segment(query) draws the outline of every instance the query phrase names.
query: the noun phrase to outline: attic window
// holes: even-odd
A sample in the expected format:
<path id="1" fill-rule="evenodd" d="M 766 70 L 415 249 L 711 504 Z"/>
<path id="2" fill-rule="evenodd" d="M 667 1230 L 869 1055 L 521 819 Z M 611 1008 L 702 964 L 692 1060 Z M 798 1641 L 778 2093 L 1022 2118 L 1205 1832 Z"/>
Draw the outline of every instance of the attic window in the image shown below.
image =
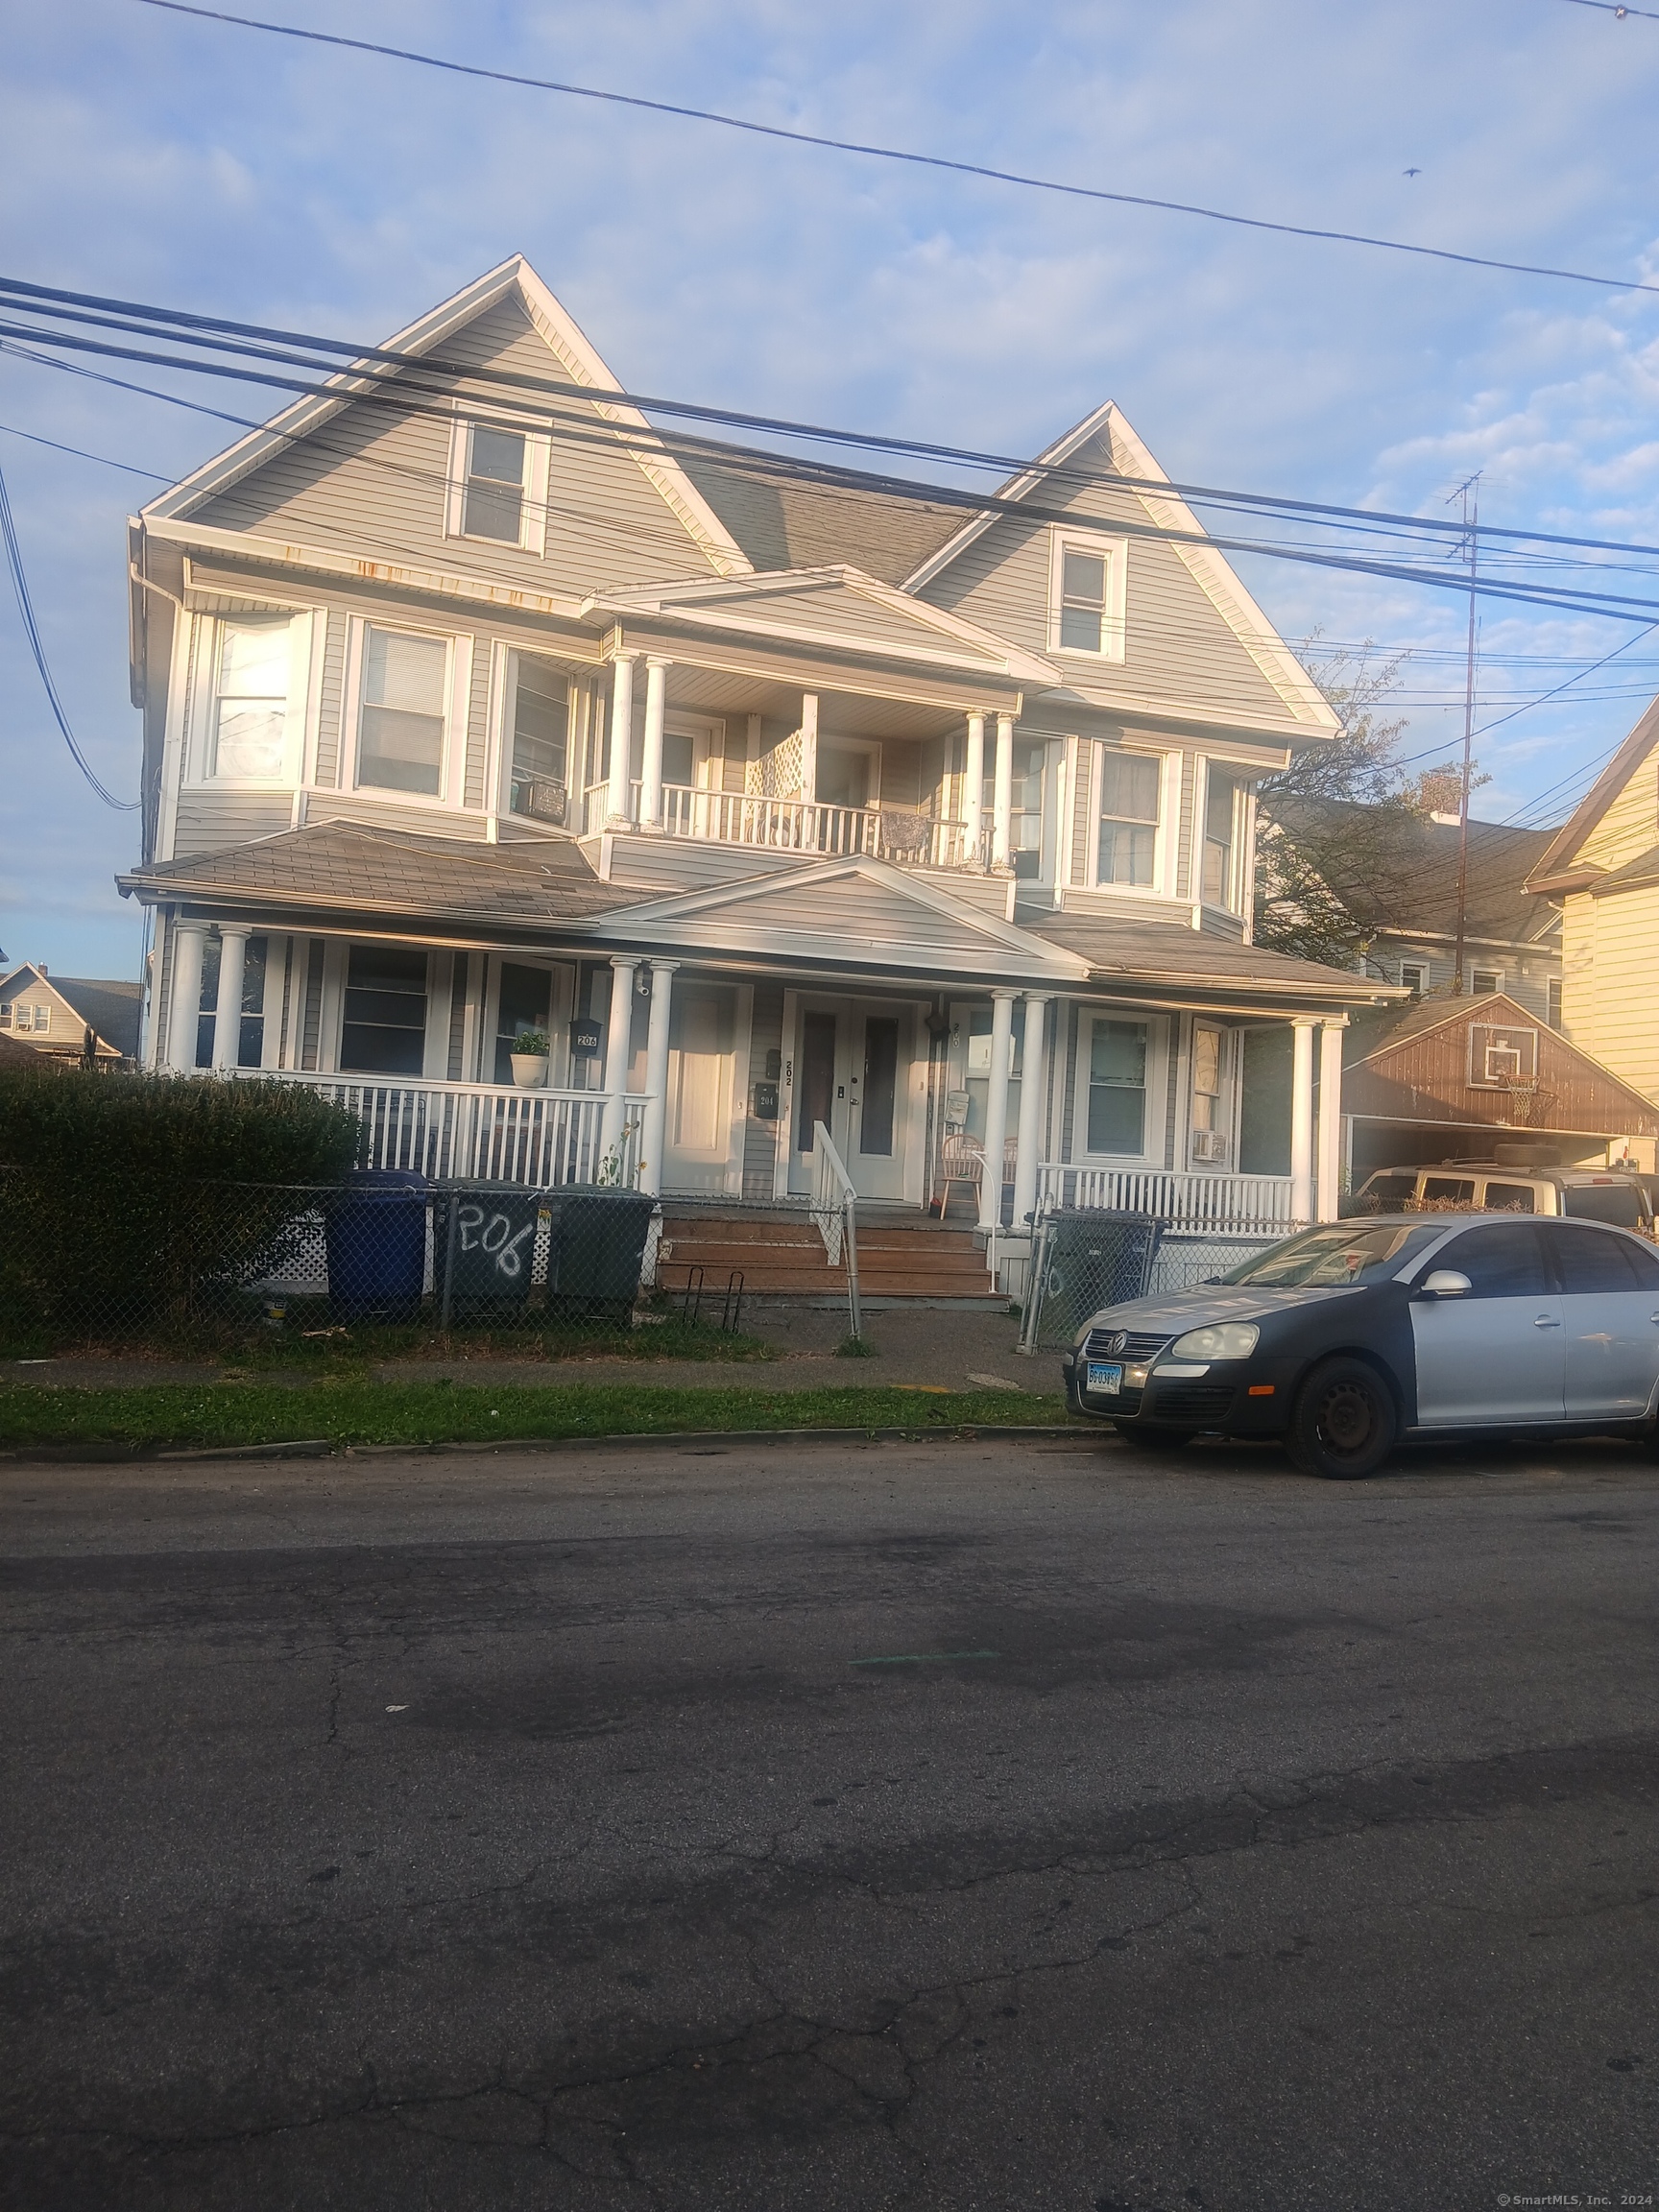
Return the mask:
<path id="1" fill-rule="evenodd" d="M 1120 661 L 1123 657 L 1127 541 L 1090 535 L 1071 537 L 1056 531 L 1052 543 L 1049 623 L 1049 650 Z"/>
<path id="2" fill-rule="evenodd" d="M 550 444 L 545 432 L 499 422 L 459 421 L 453 425 L 445 534 L 507 545 L 539 554 L 544 551 Z"/>
<path id="3" fill-rule="evenodd" d="M 476 423 L 470 427 L 462 528 L 464 535 L 486 538 L 517 545 L 521 541 L 527 439 L 525 434 Z"/>

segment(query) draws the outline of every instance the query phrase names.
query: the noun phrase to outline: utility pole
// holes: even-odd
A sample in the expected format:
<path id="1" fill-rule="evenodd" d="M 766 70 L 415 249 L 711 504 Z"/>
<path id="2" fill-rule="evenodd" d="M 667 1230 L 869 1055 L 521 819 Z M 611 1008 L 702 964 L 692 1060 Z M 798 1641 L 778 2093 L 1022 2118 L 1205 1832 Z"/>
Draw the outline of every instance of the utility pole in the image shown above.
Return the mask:
<path id="1" fill-rule="evenodd" d="M 1464 535 L 1459 548 L 1469 566 L 1465 714 L 1460 793 L 1454 994 L 1462 995 L 1464 984 L 1469 811 L 1472 770 L 1472 746 L 1476 667 L 1479 487 L 1481 471 L 1477 471 L 1451 494 L 1446 503 L 1460 499 Z"/>

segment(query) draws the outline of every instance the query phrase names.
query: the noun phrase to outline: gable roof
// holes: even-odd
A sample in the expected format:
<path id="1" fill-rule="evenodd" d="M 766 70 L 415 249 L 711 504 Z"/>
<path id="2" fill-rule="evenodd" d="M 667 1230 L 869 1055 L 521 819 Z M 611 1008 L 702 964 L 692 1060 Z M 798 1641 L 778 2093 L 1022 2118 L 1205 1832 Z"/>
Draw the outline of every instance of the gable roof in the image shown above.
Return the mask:
<path id="1" fill-rule="evenodd" d="M 1312 735 L 1334 737 L 1340 725 L 1328 701 L 1262 613 L 1187 503 L 1174 492 L 1142 488 L 1167 486 L 1168 478 L 1116 403 L 1108 399 L 1058 439 L 1030 465 L 1008 479 L 994 495 L 999 504 L 975 516 L 934 551 L 903 581 L 906 591 L 920 592 L 1003 517 L 1002 505 L 1034 502 L 1048 486 L 1049 476 L 1097 436 L 1124 448 L 1130 464 L 1122 489 L 1137 500 L 1157 531 L 1189 532 L 1198 542 L 1161 539 L 1183 564 L 1287 710 Z M 1121 533 L 1124 523 L 1113 517 L 1099 523 L 1103 536 Z M 1090 517 L 1068 517 L 1070 527 L 1089 528 Z"/>
<path id="2" fill-rule="evenodd" d="M 1566 824 L 1555 834 L 1536 863 L 1528 880 L 1530 888 L 1542 892 L 1578 888 L 1603 871 L 1576 864 L 1582 846 L 1630 782 L 1637 769 L 1659 748 L 1659 698 L 1650 704 Z"/>
<path id="3" fill-rule="evenodd" d="M 595 594 L 583 603 L 582 613 L 650 613 L 711 628 L 777 636 L 834 650 L 854 647 L 885 657 L 920 661 L 1002 676 L 1043 688 L 1060 683 L 1060 674 L 1052 665 L 963 618 L 915 599 L 844 562 L 822 567 L 714 581 L 683 580 Z"/>
<path id="4" fill-rule="evenodd" d="M 1401 1009 L 1380 1009 L 1360 1017 L 1345 1040 L 1344 1110 L 1376 1118 L 1486 1125 L 1497 1129 L 1521 1128 L 1511 1118 L 1515 1110 L 1508 1093 L 1468 1083 L 1466 1032 L 1476 1024 L 1528 1031 L 1538 1039 L 1538 1075 L 1548 1096 L 1535 1102 L 1529 1128 L 1633 1136 L 1659 1136 L 1659 1107 L 1503 992 L 1477 998 L 1457 995 L 1422 999 Z M 1535 1122 L 1540 1105 L 1547 1118 Z"/>
<path id="5" fill-rule="evenodd" d="M 884 860 L 862 856 L 841 860 L 807 861 L 769 874 L 639 902 L 609 926 L 608 936 L 651 939 L 724 951 L 753 951 L 818 964 L 891 967 L 911 974 L 924 963 L 950 973 L 1075 983 L 1085 978 L 1085 965 L 1024 928 L 988 913 L 936 882 Z"/>
<path id="6" fill-rule="evenodd" d="M 12 1000 L 24 991 L 45 994 L 68 1020 L 60 1030 L 45 1032 L 51 1044 L 22 1046 L 25 1052 L 82 1051 L 85 1026 L 93 1028 L 99 1050 L 109 1056 L 132 1058 L 137 1055 L 142 992 L 139 983 L 55 977 L 33 962 L 20 963 L 0 975 L 0 999 Z"/>
<path id="7" fill-rule="evenodd" d="M 1360 926 L 1397 935 L 1455 936 L 1459 830 L 1455 825 L 1437 823 L 1402 805 L 1380 807 L 1344 801 L 1286 797 L 1261 801 L 1262 815 L 1294 843 L 1300 843 L 1329 887 Z M 1556 926 L 1556 911 L 1546 899 L 1527 887 L 1529 878 L 1555 833 L 1471 820 L 1469 824 L 1465 933 L 1476 939 L 1516 944 L 1535 943 Z M 1341 879 L 1325 862 L 1321 847 L 1340 853 L 1346 830 L 1355 823 L 1371 832 L 1361 846 L 1359 866 Z"/>
<path id="8" fill-rule="evenodd" d="M 719 575 L 747 573 L 750 559 L 640 411 L 614 397 L 622 388 L 584 332 L 521 254 L 515 254 L 386 341 L 384 349 L 426 357 L 500 301 L 517 293 L 531 323 L 596 415 L 629 435 L 621 445 L 645 474 Z M 146 523 L 183 519 L 208 499 L 224 493 L 268 461 L 398 373 L 396 366 L 363 360 L 324 379 L 326 396 L 303 397 L 191 473 L 141 510 Z"/>

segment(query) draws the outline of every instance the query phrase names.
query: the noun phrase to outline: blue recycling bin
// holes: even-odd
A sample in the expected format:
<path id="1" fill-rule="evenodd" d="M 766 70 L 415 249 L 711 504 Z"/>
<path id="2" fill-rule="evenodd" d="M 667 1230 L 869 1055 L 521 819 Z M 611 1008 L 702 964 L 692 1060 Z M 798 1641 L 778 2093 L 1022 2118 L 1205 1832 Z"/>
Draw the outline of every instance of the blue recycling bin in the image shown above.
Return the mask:
<path id="1" fill-rule="evenodd" d="M 325 1227 L 330 1310 L 339 1320 L 410 1320 L 419 1315 L 425 1280 L 429 1187 L 425 1176 L 405 1171 L 360 1170 L 350 1174 L 325 1209 Z"/>

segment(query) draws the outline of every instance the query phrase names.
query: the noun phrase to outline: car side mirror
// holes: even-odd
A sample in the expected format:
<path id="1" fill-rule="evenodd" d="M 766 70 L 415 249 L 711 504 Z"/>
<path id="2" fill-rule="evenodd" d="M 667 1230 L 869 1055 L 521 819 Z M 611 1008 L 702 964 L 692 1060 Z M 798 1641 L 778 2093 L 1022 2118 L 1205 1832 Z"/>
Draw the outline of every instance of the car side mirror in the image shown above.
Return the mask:
<path id="1" fill-rule="evenodd" d="M 1428 1299 L 1457 1298 L 1467 1295 L 1473 1287 L 1470 1279 L 1460 1272 L 1450 1269 L 1436 1269 L 1429 1274 L 1421 1286 L 1419 1295 Z"/>

